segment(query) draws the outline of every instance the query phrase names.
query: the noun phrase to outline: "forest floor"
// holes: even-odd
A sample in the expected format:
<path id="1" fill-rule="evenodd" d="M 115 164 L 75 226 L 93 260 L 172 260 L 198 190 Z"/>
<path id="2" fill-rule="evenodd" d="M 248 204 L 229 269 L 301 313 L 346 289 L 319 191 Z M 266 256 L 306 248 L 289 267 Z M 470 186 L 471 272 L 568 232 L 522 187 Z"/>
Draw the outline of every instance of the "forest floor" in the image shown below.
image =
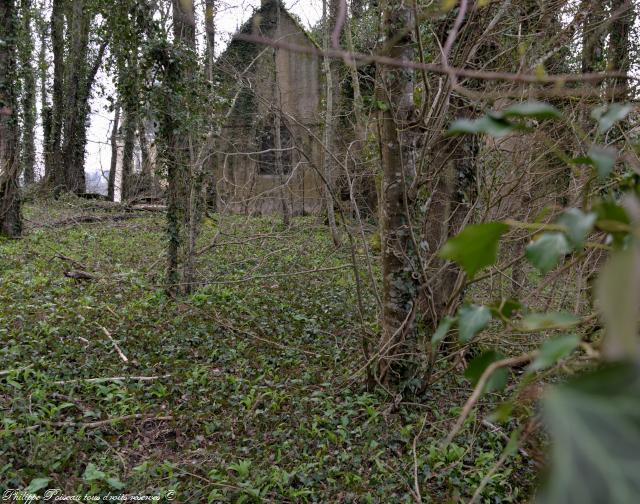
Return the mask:
<path id="1" fill-rule="evenodd" d="M 207 219 L 201 237 L 197 287 L 192 294 L 175 299 L 166 296 L 163 284 L 165 229 L 163 214 L 157 212 L 120 220 L 109 219 L 109 213 L 76 200 L 26 205 L 27 232 L 23 240 L 0 242 L 0 489 L 54 490 L 68 496 L 113 495 L 159 496 L 159 502 L 416 502 L 466 502 L 493 468 L 481 502 L 527 502 L 536 470 L 532 459 L 516 453 L 502 466 L 494 467 L 508 442 L 509 425 L 494 429 L 472 414 L 456 441 L 443 450 L 439 447 L 472 389 L 461 373 L 450 373 L 414 402 L 404 402 L 381 391 L 367 392 L 364 385 L 362 335 L 377 333 L 375 296 L 371 284 L 363 279 L 364 322 L 360 322 L 350 251 L 334 249 L 326 229 L 316 216 L 296 218 L 289 229 L 282 229 L 277 219 L 234 217 Z M 501 397 L 489 393 L 481 404 L 487 413 Z M 67 218 L 74 215 L 97 216 L 97 221 L 75 224 Z M 68 278 L 79 271 L 89 272 L 91 279 Z M 357 258 L 362 271 L 367 271 L 362 249 Z"/>

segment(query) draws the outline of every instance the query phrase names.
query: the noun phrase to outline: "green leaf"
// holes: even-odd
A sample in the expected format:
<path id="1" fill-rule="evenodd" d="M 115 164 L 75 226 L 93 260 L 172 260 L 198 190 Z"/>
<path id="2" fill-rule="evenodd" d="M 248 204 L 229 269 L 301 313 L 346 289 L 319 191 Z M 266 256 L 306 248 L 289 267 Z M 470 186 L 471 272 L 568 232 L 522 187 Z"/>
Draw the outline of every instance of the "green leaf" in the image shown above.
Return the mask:
<path id="1" fill-rule="evenodd" d="M 115 478 L 110 477 L 105 480 L 107 484 L 108 484 L 113 488 L 117 490 L 121 490 L 125 488 L 125 484 Z"/>
<path id="2" fill-rule="evenodd" d="M 83 479 L 86 481 L 103 481 L 106 477 L 106 473 L 98 469 L 94 463 L 89 463 L 87 466 L 83 475 Z"/>
<path id="3" fill-rule="evenodd" d="M 550 477 L 538 500 L 540 504 L 600 504 L 604 503 L 637 504 L 640 493 L 640 405 L 640 368 L 632 364 L 618 364 L 575 379 L 568 383 L 550 390 L 543 401 L 543 412 L 547 427 L 552 437 Z"/>
<path id="4" fill-rule="evenodd" d="M 549 119 L 562 117 L 561 112 L 550 104 L 531 100 L 513 105 L 503 111 L 502 115 L 505 117 L 519 117 L 541 119 Z"/>
<path id="5" fill-rule="evenodd" d="M 610 174 L 615 164 L 617 153 L 614 149 L 598 146 L 592 146 L 588 153 L 588 156 L 596 170 L 599 177 L 603 179 L 607 178 Z"/>
<path id="6" fill-rule="evenodd" d="M 470 225 L 456 236 L 448 240 L 438 254 L 443 258 L 454 261 L 462 267 L 470 278 L 474 276 L 476 272 L 487 266 L 494 264 L 497 258 L 498 243 L 502 235 L 509 230 L 508 225 L 498 222 Z"/>
<path id="7" fill-rule="evenodd" d="M 461 119 L 454 121 L 446 134 L 450 136 L 465 134 L 486 134 L 495 137 L 502 137 L 515 131 L 525 129 L 522 125 L 513 124 L 502 118 L 486 115 L 481 118 L 475 120 Z"/>
<path id="8" fill-rule="evenodd" d="M 592 118 L 598 122 L 598 128 L 600 133 L 603 133 L 607 131 L 617 122 L 624 119 L 633 109 L 633 106 L 629 104 L 624 104 L 614 103 L 606 107 L 598 107 L 594 109 L 591 114 Z"/>
<path id="9" fill-rule="evenodd" d="M 572 208 L 565 211 L 558 220 L 557 223 L 567 227 L 568 230 L 566 234 L 574 248 L 579 250 L 583 248 L 587 237 L 592 230 L 598 216 L 594 213 L 590 213 L 586 214 L 576 208 Z"/>
<path id="10" fill-rule="evenodd" d="M 578 346 L 580 342 L 580 338 L 576 335 L 566 335 L 546 341 L 540 347 L 538 356 L 535 359 L 528 367 L 528 371 L 533 372 L 543 370 L 556 364 L 557 362 L 571 354 Z"/>
<path id="11" fill-rule="evenodd" d="M 488 350 L 473 359 L 469 364 L 465 372 L 465 377 L 469 379 L 475 388 L 486 368 L 494 362 L 503 359 L 504 355 L 493 350 Z M 492 375 L 487 382 L 483 392 L 489 392 L 497 390 L 501 390 L 506 386 L 510 371 L 506 368 L 498 368 Z"/>
<path id="12" fill-rule="evenodd" d="M 440 322 L 438 327 L 432 337 L 431 342 L 433 344 L 439 343 L 440 341 L 444 339 L 450 329 L 457 319 L 453 317 L 447 316 Z"/>
<path id="13" fill-rule="evenodd" d="M 488 325 L 491 319 L 491 311 L 486 306 L 472 305 L 463 305 L 458 312 L 459 340 L 465 343 L 471 340 L 474 336 Z"/>
<path id="14" fill-rule="evenodd" d="M 617 252 L 612 255 L 598 277 L 595 288 L 597 305 L 601 313 L 606 330 L 606 336 L 604 340 L 604 350 L 607 357 L 620 358 L 630 358 L 640 356 L 640 348 L 638 336 L 638 319 L 640 299 L 640 262 L 636 244 L 633 248 Z"/>
<path id="15" fill-rule="evenodd" d="M 566 237 L 563 233 L 554 232 L 552 233 L 544 233 L 539 238 L 528 245 L 526 249 L 526 257 L 532 265 L 536 267 L 542 274 L 545 274 L 555 267 L 561 259 L 567 254 L 571 252 L 571 248 Z"/>
<path id="16" fill-rule="evenodd" d="M 619 247 L 623 244 L 625 239 L 628 235 L 630 222 L 629 216 L 624 208 L 613 201 L 605 200 L 597 203 L 593 207 L 598 216 L 596 226 L 600 229 L 611 234 L 614 240 L 614 244 Z"/>
<path id="17" fill-rule="evenodd" d="M 564 329 L 572 327 L 579 323 L 580 319 L 572 314 L 564 312 L 549 312 L 547 313 L 531 313 L 523 317 L 519 327 L 521 330 L 530 332 L 554 329 Z"/>
<path id="18" fill-rule="evenodd" d="M 32 480 L 29 485 L 25 488 L 24 492 L 28 494 L 34 494 L 38 491 L 42 489 L 46 488 L 51 480 L 51 478 L 44 477 L 42 478 L 36 478 Z"/>

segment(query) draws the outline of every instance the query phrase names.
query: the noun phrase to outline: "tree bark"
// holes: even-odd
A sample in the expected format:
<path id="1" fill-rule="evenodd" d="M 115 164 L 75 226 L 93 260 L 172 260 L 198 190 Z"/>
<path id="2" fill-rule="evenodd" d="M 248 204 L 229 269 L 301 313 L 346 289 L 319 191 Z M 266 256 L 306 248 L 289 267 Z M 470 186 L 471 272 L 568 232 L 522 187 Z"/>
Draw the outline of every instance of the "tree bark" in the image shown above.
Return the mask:
<path id="1" fill-rule="evenodd" d="M 48 33 L 47 28 L 48 24 L 42 12 L 38 9 L 37 22 L 38 30 L 40 37 L 40 47 L 38 59 L 39 70 L 40 90 L 41 118 L 43 130 L 43 153 L 45 172 L 44 174 L 45 180 L 50 176 L 52 145 L 52 108 L 49 102 L 47 85 L 48 81 L 47 68 L 48 70 L 47 51 L 47 37 Z"/>
<path id="2" fill-rule="evenodd" d="M 64 100 L 64 12 L 65 0 L 53 0 L 51 20 L 51 40 L 54 70 L 53 74 L 52 107 L 49 144 L 50 152 L 46 159 L 48 163 L 45 170 L 54 187 L 54 191 L 64 184 L 62 168 L 61 149 Z"/>
<path id="3" fill-rule="evenodd" d="M 588 73 L 603 70 L 604 62 L 604 52 L 605 32 L 602 27 L 605 16 L 604 8 L 606 3 L 601 0 L 582 0 L 581 8 L 587 13 L 583 26 L 582 49 L 582 73 Z"/>
<path id="4" fill-rule="evenodd" d="M 205 27 L 206 41 L 205 64 L 205 74 L 210 87 L 210 92 L 213 92 L 214 71 L 215 49 L 215 19 L 216 9 L 215 0 L 205 0 Z M 205 184 L 205 195 L 207 208 L 213 212 L 217 212 L 217 198 L 215 173 L 216 157 L 213 149 L 207 153 Z M 216 120 L 212 115 L 211 120 Z"/>
<path id="5" fill-rule="evenodd" d="M 118 132 L 120 124 L 120 113 L 121 107 L 119 102 L 116 102 L 115 107 L 113 125 L 112 123 L 111 142 L 111 155 L 110 168 L 108 180 L 108 198 L 110 201 L 114 201 L 115 195 L 115 182 L 117 166 L 118 148 Z"/>
<path id="6" fill-rule="evenodd" d="M 610 69 L 628 74 L 630 69 L 631 59 L 630 34 L 635 18 L 635 11 L 633 2 L 630 0 L 612 0 L 612 13 L 615 18 L 611 25 L 610 34 L 609 65 Z M 623 78 L 616 78 L 613 83 L 617 91 L 616 99 L 623 100 L 629 99 L 629 89 L 628 80 Z"/>
<path id="7" fill-rule="evenodd" d="M 22 99 L 22 119 L 23 123 L 22 136 L 22 149 L 21 158 L 22 170 L 25 184 L 32 184 L 35 180 L 35 130 L 36 108 L 36 76 L 32 59 L 34 46 L 32 35 L 32 28 L 33 8 L 31 0 L 22 0 L 21 5 L 22 21 L 21 25 L 20 56 L 20 62 L 23 94 Z"/>
<path id="8" fill-rule="evenodd" d="M 335 65 L 332 65 L 331 59 L 327 55 L 323 59 L 323 68 L 325 80 L 325 111 L 323 168 L 324 184 L 323 189 L 328 222 L 333 242 L 336 247 L 341 246 L 341 239 L 336 222 L 333 197 L 334 189 L 335 170 L 333 156 L 336 148 L 334 106 L 334 83 Z M 328 10 L 327 6 L 328 0 L 323 0 L 323 21 L 325 26 L 323 47 L 326 52 L 329 48 L 329 43 L 336 16 L 337 6 L 336 0 L 332 0 Z"/>
<path id="9" fill-rule="evenodd" d="M 15 239 L 21 235 L 22 227 L 21 207 L 19 185 L 20 165 L 18 157 L 19 140 L 16 89 L 17 78 L 16 69 L 16 56 L 15 52 L 16 40 L 15 5 L 13 0 L 0 0 L 0 38 L 4 43 L 0 45 L 0 235 Z"/>
<path id="10" fill-rule="evenodd" d="M 408 189 L 415 174 L 415 136 L 408 127 L 414 115 L 413 95 L 414 73 L 410 68 L 395 68 L 380 66 L 378 70 L 382 81 L 378 101 L 385 104 L 379 114 L 383 169 L 381 219 L 382 225 L 382 258 L 383 292 L 382 334 L 379 352 L 378 379 L 384 383 L 398 383 L 402 378 L 402 367 L 399 357 L 407 358 L 413 351 L 415 340 L 413 319 L 416 287 L 412 274 L 412 259 L 416 253 L 411 244 L 410 217 L 407 212 L 406 198 Z M 405 30 L 406 26 L 412 26 L 414 22 L 411 10 L 402 0 L 388 0 L 384 6 L 384 33 L 387 44 L 387 55 L 399 61 L 412 61 L 414 56 L 413 41 L 413 30 Z"/>
<path id="11" fill-rule="evenodd" d="M 168 234 L 169 240 L 168 247 L 167 278 L 170 293 L 175 295 L 180 281 L 179 266 L 180 247 L 185 242 L 184 225 L 189 225 L 187 213 L 188 197 L 189 193 L 187 181 L 191 163 L 189 137 L 184 118 L 175 118 L 173 110 L 163 110 L 162 136 L 165 144 L 164 149 L 168 180 L 167 201 Z M 174 49 L 186 50 L 188 57 L 193 57 L 195 52 L 195 9 L 193 0 L 172 0 L 173 13 Z M 169 93 L 177 97 L 178 102 L 173 104 L 181 108 L 183 114 L 187 113 L 183 97 L 178 89 L 186 87 L 186 81 L 194 72 L 193 65 L 183 61 L 180 65 L 170 64 L 165 70 L 165 85 Z"/>

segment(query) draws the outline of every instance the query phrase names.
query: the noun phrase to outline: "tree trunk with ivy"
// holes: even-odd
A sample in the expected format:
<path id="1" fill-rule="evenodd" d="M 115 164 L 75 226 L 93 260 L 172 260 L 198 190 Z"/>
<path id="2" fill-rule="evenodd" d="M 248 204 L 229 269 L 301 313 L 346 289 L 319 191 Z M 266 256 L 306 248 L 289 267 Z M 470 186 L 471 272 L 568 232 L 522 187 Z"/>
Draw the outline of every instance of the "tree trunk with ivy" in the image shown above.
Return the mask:
<path id="1" fill-rule="evenodd" d="M 162 121 L 160 134 L 163 144 L 163 156 L 166 164 L 168 185 L 167 194 L 168 244 L 167 280 L 169 293 L 176 294 L 181 281 L 180 268 L 180 252 L 185 243 L 185 224 L 189 226 L 187 216 L 189 201 L 189 178 L 191 162 L 189 135 L 185 116 L 187 109 L 185 90 L 188 86 L 187 80 L 193 76 L 195 60 L 195 8 L 192 0 L 172 0 L 173 16 L 174 45 L 168 50 L 179 54 L 172 54 L 165 70 L 165 80 L 164 85 L 169 99 L 161 111 Z"/>
<path id="2" fill-rule="evenodd" d="M 612 70 L 628 74 L 630 69 L 631 59 L 631 51 L 630 36 L 635 18 L 634 3 L 630 0 L 612 0 L 612 13 L 614 20 L 611 24 L 610 33 L 609 62 L 608 66 Z M 627 79 L 623 78 L 618 78 L 613 81 L 617 94 L 615 99 L 622 100 L 628 100 L 629 88 Z"/>
<path id="3" fill-rule="evenodd" d="M 14 0 L 0 0 L 0 40 L 4 42 L 0 47 L 0 236 L 15 238 L 20 237 L 22 230 L 22 224 L 19 182 L 20 171 L 19 152 L 19 136 L 17 110 L 16 83 L 17 85 L 15 42 L 16 38 L 16 17 Z"/>
<path id="4" fill-rule="evenodd" d="M 21 159 L 22 169 L 25 184 L 32 184 L 35 180 L 35 149 L 36 95 L 36 72 L 32 61 L 34 46 L 32 34 L 33 24 L 33 6 L 31 0 L 22 0 L 21 5 L 20 41 L 19 46 L 19 58 L 21 71 L 22 89 L 22 145 Z"/>
<path id="5" fill-rule="evenodd" d="M 214 72 L 215 50 L 215 23 L 216 5 L 215 0 L 205 0 L 205 31 L 206 39 L 205 62 L 205 74 L 210 90 L 210 97 L 214 92 Z M 206 162 L 205 187 L 206 207 L 213 212 L 217 212 L 217 182 L 215 176 L 216 155 L 211 148 Z M 212 115 L 211 121 L 216 120 Z"/>
<path id="6" fill-rule="evenodd" d="M 410 68 L 381 66 L 378 70 L 381 82 L 379 89 L 378 102 L 383 104 L 378 119 L 379 125 L 383 175 L 381 192 L 382 204 L 381 208 L 383 295 L 382 331 L 379 351 L 378 378 L 382 383 L 398 383 L 402 378 L 402 360 L 410 359 L 415 347 L 414 310 L 416 287 L 411 264 L 416 252 L 412 244 L 407 201 L 407 191 L 415 174 L 415 135 L 408 127 L 414 116 L 413 90 L 414 86 L 414 72 Z M 400 62 L 412 62 L 414 55 L 413 30 L 407 30 L 414 22 L 411 9 L 400 0 L 389 0 L 384 7 L 384 33 L 387 44 L 387 55 Z"/>

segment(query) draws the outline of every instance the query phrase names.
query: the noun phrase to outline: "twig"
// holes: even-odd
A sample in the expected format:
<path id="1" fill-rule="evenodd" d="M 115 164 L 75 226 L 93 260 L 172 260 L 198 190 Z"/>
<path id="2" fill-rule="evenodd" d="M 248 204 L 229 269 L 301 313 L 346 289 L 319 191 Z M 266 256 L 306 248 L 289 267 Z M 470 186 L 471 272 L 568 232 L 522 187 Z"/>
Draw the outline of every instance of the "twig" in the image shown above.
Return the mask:
<path id="1" fill-rule="evenodd" d="M 503 367 L 510 367 L 532 361 L 538 354 L 537 350 L 517 357 L 503 359 L 492 363 L 485 370 L 482 374 L 472 394 L 466 402 L 460 415 L 453 428 L 445 440 L 442 444 L 444 448 L 452 441 L 459 432 L 474 406 L 482 394 L 489 379 L 495 371 Z"/>
<path id="2" fill-rule="evenodd" d="M 99 324 L 95 323 L 103 332 L 112 343 L 117 352 L 120 357 L 126 364 L 130 361 L 113 338 L 108 330 L 104 327 Z"/>
<path id="3" fill-rule="evenodd" d="M 52 382 L 52 384 L 59 385 L 63 385 L 77 383 L 98 383 L 122 381 L 140 381 L 145 382 L 154 381 L 160 379 L 168 378 L 172 376 L 170 373 L 165 375 L 153 376 L 128 376 L 110 377 L 106 377 L 82 379 L 61 380 Z"/>
<path id="4" fill-rule="evenodd" d="M 34 366 L 31 363 L 30 365 L 19 368 L 11 369 L 0 371 L 0 376 L 4 376 L 15 372 L 20 372 L 30 368 Z"/>
<path id="5" fill-rule="evenodd" d="M 462 78 L 543 84 L 556 84 L 561 85 L 571 82 L 601 82 L 606 79 L 613 78 L 636 80 L 636 78 L 623 72 L 613 72 L 570 74 L 540 75 L 529 73 L 518 73 L 485 71 L 460 68 L 448 67 L 441 65 L 402 60 L 388 56 L 358 53 L 333 49 L 324 50 L 311 46 L 304 46 L 272 39 L 267 37 L 245 34 L 238 34 L 236 39 L 286 50 L 293 52 L 311 54 L 333 58 L 339 58 L 348 61 L 359 61 L 363 63 L 373 63 L 395 67 L 416 69 L 439 74 L 449 75 L 454 74 Z"/>
<path id="6" fill-rule="evenodd" d="M 0 430 L 0 432 L 9 432 L 13 434 L 21 434 L 35 430 L 36 430 L 44 426 L 59 427 L 80 427 L 86 429 L 91 429 L 123 421 L 135 419 L 142 419 L 146 421 L 150 420 L 161 421 L 170 421 L 175 418 L 172 416 L 159 416 L 139 414 L 129 415 L 91 422 L 78 422 L 74 421 L 60 422 L 53 422 L 45 421 L 40 424 L 36 424 L 25 428 L 12 430 Z"/>

